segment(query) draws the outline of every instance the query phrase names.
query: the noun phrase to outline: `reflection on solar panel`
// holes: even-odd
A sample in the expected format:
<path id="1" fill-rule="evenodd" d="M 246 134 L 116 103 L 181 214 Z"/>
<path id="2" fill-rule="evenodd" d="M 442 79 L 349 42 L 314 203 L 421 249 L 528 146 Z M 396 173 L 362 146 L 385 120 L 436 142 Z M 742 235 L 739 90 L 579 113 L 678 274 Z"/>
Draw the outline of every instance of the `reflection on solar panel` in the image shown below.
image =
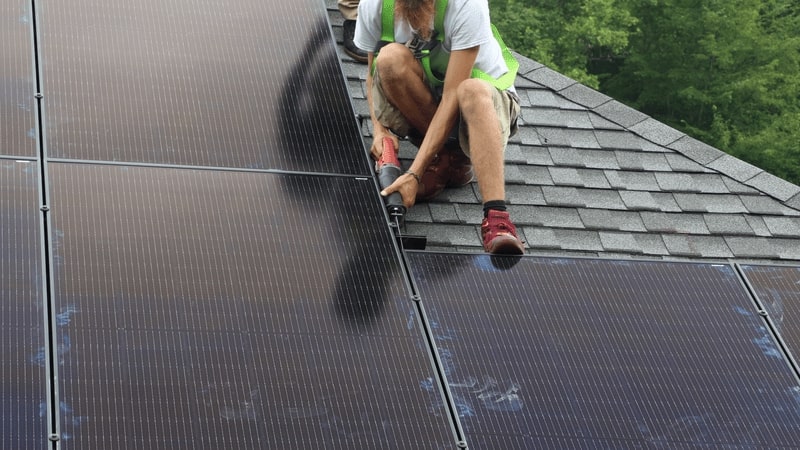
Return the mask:
<path id="1" fill-rule="evenodd" d="M 800 443 L 800 386 L 730 265 L 523 258 L 508 270 L 498 270 L 487 255 L 411 253 L 409 259 L 470 449 L 577 448 L 650 448 L 742 447 L 775 448 Z"/>
<path id="2" fill-rule="evenodd" d="M 758 298 L 769 317 L 776 330 L 780 335 L 796 360 L 800 355 L 800 267 L 776 266 L 742 265 L 741 268 L 747 280 L 753 288 Z"/>
<path id="3" fill-rule="evenodd" d="M 435 415 L 443 403 L 440 392 L 419 387 L 436 379 L 402 269 L 371 180 L 335 177 L 52 163 L 53 227 L 63 238 L 55 250 L 55 307 L 70 319 L 57 332 L 69 345 L 60 370 L 64 448 L 86 449 L 267 448 L 455 448 L 455 438 L 447 417 Z"/>
<path id="4" fill-rule="evenodd" d="M 0 392 L 0 448 L 17 449 L 45 448 L 47 433 L 44 411 L 46 402 L 44 333 L 41 288 L 41 264 L 39 238 L 38 189 L 39 182 L 37 164 L 0 160 L 0 257 L 0 378 L 2 385 Z"/>
<path id="5" fill-rule="evenodd" d="M 4 0 L 0 6 L 0 138 L 0 155 L 10 155 L 24 157 L 31 157 L 35 155 L 36 150 L 32 136 L 34 132 L 34 114 L 33 109 L 35 89 L 33 79 L 32 36 L 30 10 L 30 2 L 23 0 Z"/>
<path id="6" fill-rule="evenodd" d="M 195 0 L 143 0 L 125 1 L 89 0 L 78 2 L 46 2 L 40 13 L 48 121 L 46 127 L 50 156 L 60 158 L 122 161 L 203 166 L 273 169 L 335 173 L 368 174 L 368 167 L 322 4 L 317 0 L 268 1 L 258 0 L 201 1 Z"/>

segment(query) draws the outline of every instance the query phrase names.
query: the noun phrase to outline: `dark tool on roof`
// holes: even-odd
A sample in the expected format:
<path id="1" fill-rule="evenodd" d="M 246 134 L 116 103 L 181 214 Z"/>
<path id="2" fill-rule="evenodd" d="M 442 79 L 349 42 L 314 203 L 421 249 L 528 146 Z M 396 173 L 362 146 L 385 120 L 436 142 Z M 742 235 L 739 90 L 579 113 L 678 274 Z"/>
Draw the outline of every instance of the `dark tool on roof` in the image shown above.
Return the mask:
<path id="1" fill-rule="evenodd" d="M 419 236 L 403 235 L 401 231 L 404 226 L 404 221 L 407 210 L 403 203 L 401 194 L 397 191 L 384 198 L 388 214 L 392 223 L 395 228 L 395 234 L 402 248 L 409 249 L 423 250 L 426 246 L 427 240 L 424 236 Z M 387 137 L 383 139 L 383 151 L 381 157 L 377 163 L 378 175 L 378 179 L 381 189 L 384 189 L 392 184 L 402 173 L 402 171 L 397 151 L 391 138 Z"/>

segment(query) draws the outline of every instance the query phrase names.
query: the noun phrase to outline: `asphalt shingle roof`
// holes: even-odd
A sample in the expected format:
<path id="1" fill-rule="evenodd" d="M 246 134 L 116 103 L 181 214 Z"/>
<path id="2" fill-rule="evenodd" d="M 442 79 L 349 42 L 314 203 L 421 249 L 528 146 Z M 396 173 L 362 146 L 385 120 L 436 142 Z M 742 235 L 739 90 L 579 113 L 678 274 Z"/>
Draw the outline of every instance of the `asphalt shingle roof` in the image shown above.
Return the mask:
<path id="1" fill-rule="evenodd" d="M 530 254 L 624 258 L 646 257 L 660 259 L 724 260 L 777 263 L 800 261 L 800 188 L 691 137 L 526 57 L 516 55 L 520 63 L 516 86 L 521 98 L 522 114 L 519 133 L 511 139 L 505 155 L 508 207 Z M 416 204 L 406 217 L 406 233 L 427 236 L 429 249 L 468 252 L 482 251 L 479 229 L 481 210 L 478 188 L 474 182 L 462 188 L 448 190 L 431 202 Z M 366 66 L 352 61 L 338 45 L 338 54 L 367 147 L 371 144 L 371 127 L 365 91 Z M 333 0 L 326 1 L 335 40 L 341 44 L 343 19 Z M 400 157 L 408 165 L 416 150 L 409 142 L 401 142 Z"/>

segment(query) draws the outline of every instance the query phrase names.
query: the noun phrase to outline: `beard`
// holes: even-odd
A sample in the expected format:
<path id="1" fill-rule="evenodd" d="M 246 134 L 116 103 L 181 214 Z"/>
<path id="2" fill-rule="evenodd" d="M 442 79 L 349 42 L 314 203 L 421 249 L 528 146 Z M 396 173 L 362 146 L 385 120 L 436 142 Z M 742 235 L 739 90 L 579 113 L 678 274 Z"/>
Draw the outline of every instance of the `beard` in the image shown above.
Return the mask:
<path id="1" fill-rule="evenodd" d="M 423 39 L 430 40 L 432 32 L 431 26 L 435 12 L 435 4 L 434 0 L 396 0 L 395 5 L 395 11 L 398 16 L 406 20 L 413 29 L 416 30 Z"/>

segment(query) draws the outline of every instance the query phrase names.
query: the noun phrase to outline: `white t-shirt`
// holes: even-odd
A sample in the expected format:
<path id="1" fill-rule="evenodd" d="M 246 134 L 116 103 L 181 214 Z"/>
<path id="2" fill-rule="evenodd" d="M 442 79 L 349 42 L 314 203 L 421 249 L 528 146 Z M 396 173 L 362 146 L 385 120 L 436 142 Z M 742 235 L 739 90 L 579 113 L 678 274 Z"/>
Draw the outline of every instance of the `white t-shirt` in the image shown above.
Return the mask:
<path id="1" fill-rule="evenodd" d="M 444 18 L 444 38 L 440 47 L 449 59 L 450 52 L 480 46 L 474 67 L 496 78 L 500 77 L 508 71 L 500 46 L 494 38 L 491 28 L 488 4 L 487 0 L 448 0 Z M 383 0 L 360 0 L 354 42 L 356 46 L 367 52 L 373 52 L 381 39 L 381 15 Z M 406 21 L 395 18 L 394 36 L 396 42 L 403 44 L 413 38 L 413 30 Z M 432 59 L 440 57 L 437 55 L 432 55 Z"/>

